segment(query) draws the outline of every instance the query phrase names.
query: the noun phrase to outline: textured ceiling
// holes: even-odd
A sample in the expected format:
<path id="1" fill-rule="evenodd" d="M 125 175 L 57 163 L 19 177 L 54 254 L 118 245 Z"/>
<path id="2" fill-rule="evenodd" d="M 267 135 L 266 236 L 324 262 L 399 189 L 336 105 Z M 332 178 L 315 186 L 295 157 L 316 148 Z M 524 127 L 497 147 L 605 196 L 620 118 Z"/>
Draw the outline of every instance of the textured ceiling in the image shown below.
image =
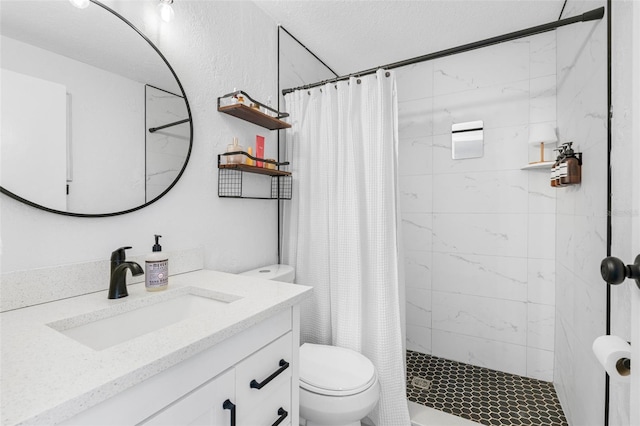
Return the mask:
<path id="1" fill-rule="evenodd" d="M 450 0 L 446 1 L 418 0 L 411 1 L 397 0 L 351 0 L 329 1 L 306 0 L 284 1 L 257 0 L 256 4 L 309 48 L 337 73 L 343 75 L 418 56 L 471 42 L 557 20 L 560 14 L 564 0 L 508 0 L 496 1 L 474 0 Z"/>

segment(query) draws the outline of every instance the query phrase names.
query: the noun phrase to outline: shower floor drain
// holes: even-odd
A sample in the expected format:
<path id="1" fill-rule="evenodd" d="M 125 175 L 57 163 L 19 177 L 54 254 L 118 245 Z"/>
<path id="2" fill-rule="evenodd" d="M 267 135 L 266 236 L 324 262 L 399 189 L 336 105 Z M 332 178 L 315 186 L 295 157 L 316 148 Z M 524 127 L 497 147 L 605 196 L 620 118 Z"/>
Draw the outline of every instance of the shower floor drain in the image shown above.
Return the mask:
<path id="1" fill-rule="evenodd" d="M 427 379 L 420 377 L 413 377 L 411 381 L 411 385 L 415 387 L 427 390 L 429 389 L 431 385 L 431 381 Z"/>

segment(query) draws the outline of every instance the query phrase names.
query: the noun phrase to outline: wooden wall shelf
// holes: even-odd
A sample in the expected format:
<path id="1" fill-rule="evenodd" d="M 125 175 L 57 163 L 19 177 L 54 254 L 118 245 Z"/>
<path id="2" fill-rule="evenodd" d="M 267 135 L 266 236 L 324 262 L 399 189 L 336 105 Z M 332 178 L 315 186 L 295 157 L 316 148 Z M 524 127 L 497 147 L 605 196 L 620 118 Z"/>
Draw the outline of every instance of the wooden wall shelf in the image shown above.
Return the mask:
<path id="1" fill-rule="evenodd" d="M 244 164 L 220 164 L 218 167 L 221 169 L 234 169 L 246 172 L 266 175 L 273 176 L 291 176 L 291 172 L 283 171 L 274 169 L 270 169 L 262 167 L 252 166 Z"/>
<path id="2" fill-rule="evenodd" d="M 218 111 L 228 114 L 271 130 L 276 130 L 290 128 L 290 124 L 283 121 L 280 119 L 288 116 L 288 113 L 282 113 L 253 99 L 243 91 L 235 91 L 218 98 Z M 228 105 L 222 105 L 221 101 L 226 102 L 236 102 L 239 97 L 248 99 L 254 105 L 260 108 L 253 108 L 242 103 L 232 103 Z M 274 114 L 275 116 L 267 114 L 263 110 Z"/>
<path id="3" fill-rule="evenodd" d="M 271 130 L 276 130 L 290 128 L 291 125 L 283 121 L 265 114 L 258 110 L 247 106 L 243 104 L 235 104 L 226 106 L 218 107 L 218 111 L 228 114 Z"/>

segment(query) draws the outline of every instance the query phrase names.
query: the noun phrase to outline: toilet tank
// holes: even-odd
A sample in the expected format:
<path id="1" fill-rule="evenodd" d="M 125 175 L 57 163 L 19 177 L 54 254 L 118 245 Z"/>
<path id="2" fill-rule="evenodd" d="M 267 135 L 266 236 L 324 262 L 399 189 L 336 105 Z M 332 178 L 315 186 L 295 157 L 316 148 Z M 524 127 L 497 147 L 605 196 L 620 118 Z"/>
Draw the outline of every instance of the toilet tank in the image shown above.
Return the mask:
<path id="1" fill-rule="evenodd" d="M 295 273 L 294 269 L 292 266 L 281 264 L 275 264 L 273 265 L 265 266 L 241 273 L 240 275 L 250 276 L 259 278 L 290 283 L 294 283 Z"/>

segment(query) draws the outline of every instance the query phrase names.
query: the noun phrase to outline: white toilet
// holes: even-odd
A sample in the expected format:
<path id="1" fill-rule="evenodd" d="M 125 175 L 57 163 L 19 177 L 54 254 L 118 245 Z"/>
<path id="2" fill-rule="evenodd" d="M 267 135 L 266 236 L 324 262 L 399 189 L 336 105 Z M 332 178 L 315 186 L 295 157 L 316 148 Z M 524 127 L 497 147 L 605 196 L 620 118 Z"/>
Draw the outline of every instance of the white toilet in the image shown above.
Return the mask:
<path id="1" fill-rule="evenodd" d="M 379 398 L 380 386 L 374 366 L 368 358 L 353 350 L 333 346 L 305 343 L 300 348 L 300 405 L 301 425 L 306 419 L 306 426 L 360 426 L 360 422 L 376 405 Z M 285 282 L 293 282 L 295 275 L 294 269 L 287 265 L 270 265 L 242 273 L 244 275 Z"/>

